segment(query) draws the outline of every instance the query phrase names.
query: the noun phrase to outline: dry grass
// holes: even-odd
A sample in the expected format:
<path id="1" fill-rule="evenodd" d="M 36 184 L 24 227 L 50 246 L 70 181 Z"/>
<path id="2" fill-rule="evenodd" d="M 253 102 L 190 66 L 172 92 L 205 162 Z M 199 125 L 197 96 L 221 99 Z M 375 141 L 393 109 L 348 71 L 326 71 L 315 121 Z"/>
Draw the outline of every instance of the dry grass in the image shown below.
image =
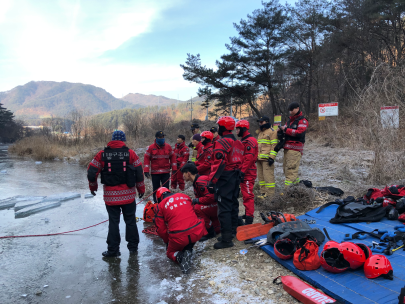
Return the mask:
<path id="1" fill-rule="evenodd" d="M 19 156 L 29 156 L 37 160 L 52 160 L 56 158 L 62 158 L 66 156 L 65 154 L 66 152 L 61 146 L 56 144 L 50 140 L 46 137 L 42 136 L 35 136 L 31 137 L 24 138 L 13 145 L 9 148 L 9 152 L 10 152 Z"/>

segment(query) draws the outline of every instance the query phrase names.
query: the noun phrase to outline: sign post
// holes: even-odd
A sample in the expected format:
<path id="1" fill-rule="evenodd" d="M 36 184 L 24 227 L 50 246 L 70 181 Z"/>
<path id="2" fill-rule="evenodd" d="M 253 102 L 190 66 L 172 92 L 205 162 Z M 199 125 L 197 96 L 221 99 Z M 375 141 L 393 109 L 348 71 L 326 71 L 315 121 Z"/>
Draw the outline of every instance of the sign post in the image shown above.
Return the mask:
<path id="1" fill-rule="evenodd" d="M 319 120 L 325 120 L 325 117 L 328 116 L 338 116 L 338 103 L 324 103 L 322 104 L 318 104 L 318 114 Z"/>
<path id="2" fill-rule="evenodd" d="M 395 128 L 395 129 L 399 128 L 399 106 L 384 106 L 380 108 L 380 114 L 381 122 L 383 129 L 391 128 Z"/>
<path id="3" fill-rule="evenodd" d="M 282 125 L 281 124 L 281 115 L 274 115 L 274 121 L 273 126 L 275 130 L 278 126 Z"/>

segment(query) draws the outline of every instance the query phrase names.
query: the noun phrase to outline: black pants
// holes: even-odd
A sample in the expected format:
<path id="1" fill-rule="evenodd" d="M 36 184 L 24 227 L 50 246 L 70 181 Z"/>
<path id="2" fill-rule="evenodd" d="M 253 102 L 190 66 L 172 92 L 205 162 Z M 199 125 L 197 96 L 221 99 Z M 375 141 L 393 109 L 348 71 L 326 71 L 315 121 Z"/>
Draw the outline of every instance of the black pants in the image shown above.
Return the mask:
<path id="1" fill-rule="evenodd" d="M 113 252 L 118 252 L 121 240 L 119 228 L 120 217 L 121 209 L 122 211 L 124 220 L 126 224 L 126 231 L 125 238 L 128 243 L 127 247 L 131 251 L 137 250 L 139 241 L 139 237 L 135 214 L 136 210 L 136 206 L 135 201 L 129 204 L 112 206 L 105 205 L 109 216 L 109 229 L 107 239 L 108 251 Z"/>
<path id="2" fill-rule="evenodd" d="M 156 195 L 155 191 L 159 188 L 161 187 L 165 187 L 169 189 L 170 183 L 170 173 L 165 173 L 161 174 L 153 174 L 151 175 L 152 179 L 153 192 L 153 198 L 155 203 L 157 202 Z"/>
<path id="3" fill-rule="evenodd" d="M 218 218 L 220 222 L 221 228 L 221 232 L 222 236 L 226 238 L 231 234 L 236 234 L 236 231 L 238 224 L 239 202 L 238 201 L 240 180 L 238 171 L 224 171 L 216 183 L 216 187 L 217 191 L 215 196 L 218 204 Z"/>

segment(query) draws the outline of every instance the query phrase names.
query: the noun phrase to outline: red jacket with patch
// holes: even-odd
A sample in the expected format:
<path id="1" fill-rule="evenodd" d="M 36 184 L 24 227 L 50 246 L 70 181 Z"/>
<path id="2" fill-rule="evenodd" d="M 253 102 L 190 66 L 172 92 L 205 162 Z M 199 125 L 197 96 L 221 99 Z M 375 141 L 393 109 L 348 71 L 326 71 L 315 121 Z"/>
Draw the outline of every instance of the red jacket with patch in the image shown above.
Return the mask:
<path id="1" fill-rule="evenodd" d="M 195 197 L 199 199 L 199 204 L 206 205 L 212 205 L 217 204 L 215 200 L 214 194 L 209 193 L 207 187 L 210 181 L 209 176 L 203 175 L 196 175 L 193 185 Z"/>
<path id="2" fill-rule="evenodd" d="M 243 154 L 244 151 L 236 151 L 233 143 L 237 140 L 234 136 L 231 131 L 224 131 L 223 137 L 214 144 L 213 153 L 213 158 L 214 158 L 209 177 L 210 180 L 215 184 L 221 175 L 223 171 L 232 171 L 237 169 L 241 167 L 242 159 L 236 159 L 232 160 L 232 155 L 239 154 Z"/>
<path id="3" fill-rule="evenodd" d="M 213 139 L 213 144 L 219 140 L 220 138 L 220 136 L 218 135 L 214 138 Z"/>
<path id="4" fill-rule="evenodd" d="M 243 135 L 241 141 L 245 148 L 244 153 L 244 160 L 242 164 L 241 171 L 245 174 L 246 178 L 248 176 L 256 177 L 257 176 L 257 172 L 256 161 L 258 157 L 258 144 L 257 139 L 253 137 L 250 133 L 246 131 Z"/>
<path id="5" fill-rule="evenodd" d="M 144 156 L 144 172 L 148 172 L 151 171 L 151 174 L 161 174 L 170 173 L 171 168 L 173 171 L 177 170 L 176 160 L 176 156 L 173 151 L 171 146 L 167 143 L 162 147 L 156 144 L 156 139 L 154 144 L 150 145 L 147 150 Z"/>
<path id="6" fill-rule="evenodd" d="M 103 185 L 104 193 L 104 200 L 106 205 L 122 205 L 132 203 L 135 199 L 136 192 L 135 188 L 137 189 L 139 193 L 145 193 L 144 177 L 143 176 L 142 164 L 136 153 L 130 149 L 129 152 L 130 155 L 129 160 L 136 170 L 136 178 L 137 182 L 135 187 L 130 188 L 125 184 L 121 184 L 116 186 L 109 186 Z M 97 178 L 104 166 L 104 162 L 102 160 L 102 155 L 105 151 L 101 149 L 90 163 L 87 170 L 90 191 L 97 191 L 98 187 Z M 121 141 L 110 141 L 107 146 L 113 149 L 116 149 L 125 147 L 125 143 Z"/>
<path id="7" fill-rule="evenodd" d="M 189 158 L 189 148 L 185 145 L 184 141 L 183 143 L 175 145 L 174 153 L 176 158 L 177 168 L 181 169 L 187 162 Z"/>
<path id="8" fill-rule="evenodd" d="M 305 136 L 306 131 L 308 126 L 308 121 L 303 115 L 301 111 L 299 113 L 294 116 L 290 117 L 288 122 L 285 125 L 286 129 L 285 130 L 285 135 L 288 137 L 284 145 L 284 149 L 287 150 L 292 150 L 297 151 L 303 154 L 304 143 L 299 140 L 300 137 Z M 302 116 L 302 118 L 298 121 L 296 129 L 292 128 L 293 125 L 295 121 L 296 120 Z"/>
<path id="9" fill-rule="evenodd" d="M 197 156 L 197 162 L 196 160 L 195 164 L 197 167 L 198 173 L 201 175 L 209 175 L 211 171 L 212 159 L 213 149 L 213 145 L 210 141 L 201 149 Z"/>
<path id="10" fill-rule="evenodd" d="M 197 218 L 193 208 L 192 202 L 190 197 L 184 194 L 178 193 L 174 193 L 162 200 L 155 209 L 155 223 L 158 235 L 162 238 L 165 243 L 169 243 L 169 235 L 179 236 L 179 234 L 187 231 L 201 224 L 204 225 L 203 221 Z"/>

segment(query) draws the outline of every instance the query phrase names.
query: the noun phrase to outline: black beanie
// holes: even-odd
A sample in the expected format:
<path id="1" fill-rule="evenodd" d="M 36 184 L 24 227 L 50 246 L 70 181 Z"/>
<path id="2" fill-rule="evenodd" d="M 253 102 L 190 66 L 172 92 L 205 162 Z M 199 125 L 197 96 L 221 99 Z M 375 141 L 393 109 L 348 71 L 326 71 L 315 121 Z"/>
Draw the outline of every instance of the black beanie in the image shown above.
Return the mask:
<path id="1" fill-rule="evenodd" d="M 178 138 L 181 138 L 184 142 L 185 140 L 185 136 L 183 135 L 178 135 Z"/>
<path id="2" fill-rule="evenodd" d="M 294 110 L 295 109 L 300 107 L 300 106 L 297 102 L 293 102 L 289 104 L 288 109 L 290 111 Z"/>

